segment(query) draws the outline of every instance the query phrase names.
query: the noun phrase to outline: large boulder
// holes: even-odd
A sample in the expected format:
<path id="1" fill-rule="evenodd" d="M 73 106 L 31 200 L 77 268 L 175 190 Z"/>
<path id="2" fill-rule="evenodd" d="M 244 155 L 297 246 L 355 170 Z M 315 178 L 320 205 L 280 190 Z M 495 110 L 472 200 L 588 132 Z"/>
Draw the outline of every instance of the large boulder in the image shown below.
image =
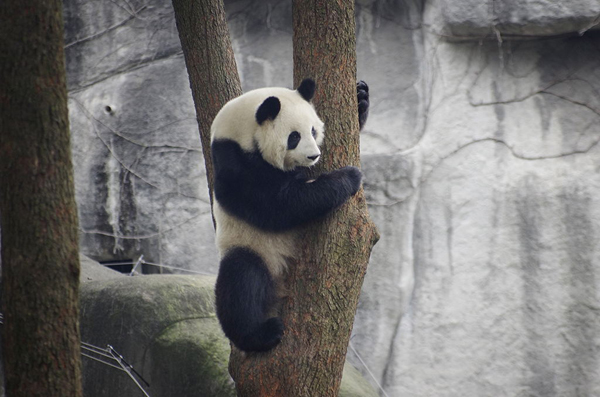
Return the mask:
<path id="1" fill-rule="evenodd" d="M 214 311 L 214 278 L 206 276 L 161 276 L 123 277 L 104 281 L 88 282 L 81 286 L 81 332 L 83 342 L 105 349 L 109 344 L 132 365 L 149 384 L 152 396 L 231 396 L 234 389 L 227 372 L 229 344 L 221 333 Z M 84 391 L 87 396 L 93 397 L 123 395 L 133 396 L 142 395 L 138 388 L 127 375 L 99 362 L 84 357 Z"/>
<path id="2" fill-rule="evenodd" d="M 165 276 L 111 277 L 102 281 L 89 281 L 81 286 L 81 332 L 83 342 L 101 348 L 111 346 L 133 367 L 150 386 L 146 387 L 143 381 L 139 380 L 152 397 L 220 397 L 232 397 L 236 395 L 233 383 L 227 369 L 230 350 L 229 342 L 222 333 L 214 312 L 214 276 Z M 88 357 L 83 357 L 84 392 L 87 397 L 143 396 L 137 385 L 124 373 Z M 373 397 L 377 395 L 369 384 L 351 364 L 345 367 L 340 397 Z M 99 357 L 84 348 L 84 353 Z"/>
<path id="3" fill-rule="evenodd" d="M 95 281 L 107 280 L 124 277 L 126 276 L 122 273 L 118 272 L 107 267 L 101 265 L 97 262 L 86 256 L 80 253 L 80 283 L 85 283 Z"/>

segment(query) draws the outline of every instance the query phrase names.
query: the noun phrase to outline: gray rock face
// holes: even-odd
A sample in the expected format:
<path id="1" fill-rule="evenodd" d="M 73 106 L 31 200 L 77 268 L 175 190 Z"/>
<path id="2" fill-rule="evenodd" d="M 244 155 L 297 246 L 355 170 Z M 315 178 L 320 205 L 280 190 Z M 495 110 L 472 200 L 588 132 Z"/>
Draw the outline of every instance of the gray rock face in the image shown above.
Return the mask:
<path id="1" fill-rule="evenodd" d="M 598 159 L 600 155 L 600 38 L 596 29 L 600 12 L 598 1 L 553 2 L 549 1 L 402 1 L 362 0 L 357 2 L 358 76 L 371 86 L 371 114 L 361 138 L 365 184 L 371 214 L 383 236 L 374 250 L 362 294 L 352 343 L 390 396 L 600 395 L 599 273 L 600 251 L 596 248 L 600 222 Z M 169 2 L 130 3 L 66 1 L 71 121 L 83 252 L 96 259 L 136 258 L 141 253 L 150 261 L 216 273 L 217 261 L 195 116 Z M 245 90 L 270 85 L 292 85 L 291 11 L 289 1 L 226 1 L 232 39 Z M 350 352 L 348 357 L 361 369 L 358 359 Z"/>
<path id="2" fill-rule="evenodd" d="M 581 34 L 592 29 L 597 29 L 600 22 L 600 3 L 593 0 L 576 0 L 565 2 L 559 2 L 551 0 L 528 0 L 524 1 L 504 0 L 468 0 L 454 1 L 436 0 L 431 3 L 430 9 L 436 16 L 431 25 L 433 31 L 453 40 L 468 40 L 489 37 L 499 39 L 503 36 L 510 38 L 533 38 L 543 36 L 552 36 L 577 32 Z"/>
<path id="3" fill-rule="evenodd" d="M 599 368 L 600 337 L 592 331 L 600 326 L 598 286 L 600 253 L 593 241 L 599 231 L 600 207 L 592 198 L 600 185 L 598 170 L 600 130 L 599 74 L 600 59 L 598 34 L 522 42 L 448 42 L 431 31 L 424 34 L 421 63 L 427 120 L 417 144 L 395 154 L 362 158 L 371 213 L 383 237 L 374 249 L 356 321 L 354 342 L 390 396 L 594 395 L 600 393 Z M 441 10 L 425 9 L 423 22 L 429 26 L 431 16 Z"/>
<path id="4" fill-rule="evenodd" d="M 169 2 L 126 3 L 94 1 L 84 3 L 69 1 L 65 3 L 69 103 L 76 188 L 80 218 L 82 252 L 97 260 L 136 259 L 143 253 L 147 261 L 190 269 L 198 266 L 199 258 L 215 258 L 213 235 L 203 160 L 189 83 Z"/>

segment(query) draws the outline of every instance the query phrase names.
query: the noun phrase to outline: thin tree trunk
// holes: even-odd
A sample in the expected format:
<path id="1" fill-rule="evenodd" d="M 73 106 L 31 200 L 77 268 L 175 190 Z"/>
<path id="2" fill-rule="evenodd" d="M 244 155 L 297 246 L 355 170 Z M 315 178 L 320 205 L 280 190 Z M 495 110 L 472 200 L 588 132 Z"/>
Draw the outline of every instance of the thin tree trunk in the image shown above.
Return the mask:
<path id="1" fill-rule="evenodd" d="M 368 216 L 365 199 L 362 190 L 345 205 L 324 220 L 307 226 L 300 237 L 301 255 L 290 264 L 286 284 L 289 294 L 283 306 L 282 316 L 286 329 L 281 343 L 271 354 L 247 355 L 234 349 L 229 367 L 240 396 L 338 396 L 343 367 L 359 296 L 371 250 L 380 236 Z M 326 124 L 326 137 L 322 159 L 315 171 L 328 171 L 348 165 L 360 166 L 356 86 L 356 67 L 354 1 L 298 0 L 293 2 L 294 48 L 294 78 L 296 87 L 304 78 L 314 78 L 318 84 L 314 101 L 318 113 Z"/>
<path id="2" fill-rule="evenodd" d="M 195 105 L 207 175 L 211 204 L 212 206 L 213 169 L 210 151 L 210 129 L 213 119 L 225 103 L 242 94 L 242 89 L 231 43 L 222 0 L 173 0 L 173 4 L 176 22 L 183 51 Z"/>
<path id="3" fill-rule="evenodd" d="M 7 396 L 57 396 L 81 396 L 81 375 L 78 297 L 79 273 L 77 215 L 74 193 L 67 105 L 63 35 L 62 1 L 58 0 L 34 1 L 0 1 L 0 122 L 0 221 L 2 236 L 2 270 L 4 326 L 2 346 Z"/>

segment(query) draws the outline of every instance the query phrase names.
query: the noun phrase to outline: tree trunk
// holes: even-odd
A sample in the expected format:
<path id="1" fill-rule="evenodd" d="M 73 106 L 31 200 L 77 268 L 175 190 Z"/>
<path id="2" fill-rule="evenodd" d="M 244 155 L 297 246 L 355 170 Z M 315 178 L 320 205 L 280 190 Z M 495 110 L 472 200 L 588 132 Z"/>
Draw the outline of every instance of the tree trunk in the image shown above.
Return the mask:
<path id="1" fill-rule="evenodd" d="M 0 130 L 0 222 L 2 234 L 2 269 L 4 326 L 2 347 L 7 395 L 12 397 L 25 396 L 81 396 L 80 341 L 78 322 L 79 308 L 78 293 L 79 271 L 77 216 L 73 183 L 66 91 L 62 5 L 60 0 L 34 1 L 0 1 Z"/>
<path id="2" fill-rule="evenodd" d="M 231 43 L 224 9 L 223 0 L 173 0 L 174 13 L 188 73 L 196 111 L 205 162 L 211 203 L 212 207 L 213 169 L 210 148 L 210 129 L 213 119 L 225 103 L 242 94 L 241 85 Z"/>
<path id="3" fill-rule="evenodd" d="M 282 314 L 286 329 L 282 342 L 274 351 L 266 354 L 244 354 L 233 348 L 229 367 L 239 396 L 337 396 L 347 348 L 360 291 L 371 249 L 379 237 L 367 214 L 365 200 L 362 191 L 325 220 L 308 226 L 302 231 L 300 256 L 290 263 L 286 284 L 290 295 L 283 301 Z M 328 1 L 303 1 L 294 3 L 294 39 L 295 87 L 304 78 L 313 78 L 317 81 L 316 108 L 326 125 L 326 137 L 322 160 L 315 171 L 327 171 L 347 165 L 360 165 L 357 109 L 354 5 L 352 0 L 344 0 L 342 5 Z M 190 0 L 174 0 L 175 15 L 188 71 L 198 119 L 205 158 L 210 191 L 213 183 L 210 153 L 210 126 L 215 115 L 226 102 L 242 93 L 221 0 L 194 2 Z"/>
<path id="4" fill-rule="evenodd" d="M 286 284 L 289 295 L 285 300 L 282 310 L 285 332 L 281 344 L 269 354 L 247 355 L 233 349 L 230 370 L 240 396 L 337 396 L 347 349 L 360 292 L 371 250 L 379 237 L 376 228 L 368 217 L 365 198 L 362 190 L 347 203 L 321 222 L 316 222 L 304 228 L 300 239 L 301 255 L 290 264 Z M 318 113 L 326 124 L 326 137 L 321 161 L 316 168 L 316 172 L 329 171 L 348 165 L 360 166 L 356 79 L 354 0 L 333 1 L 299 0 L 293 2 L 294 48 L 294 80 L 297 87 L 303 78 L 315 78 L 317 86 L 314 102 Z"/>

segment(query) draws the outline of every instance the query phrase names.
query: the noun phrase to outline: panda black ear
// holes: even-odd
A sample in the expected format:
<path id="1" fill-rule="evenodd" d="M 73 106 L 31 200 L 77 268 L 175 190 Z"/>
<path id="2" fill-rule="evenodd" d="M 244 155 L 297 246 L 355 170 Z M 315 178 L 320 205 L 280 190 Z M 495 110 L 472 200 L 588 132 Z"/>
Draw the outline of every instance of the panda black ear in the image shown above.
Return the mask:
<path id="1" fill-rule="evenodd" d="M 280 100 L 276 97 L 272 96 L 267 98 L 259 107 L 255 115 L 257 123 L 260 125 L 266 120 L 269 119 L 274 120 L 280 111 L 281 107 Z"/>
<path id="2" fill-rule="evenodd" d="M 300 94 L 305 100 L 310 102 L 314 95 L 316 85 L 313 79 L 304 79 L 301 83 L 297 90 Z"/>

